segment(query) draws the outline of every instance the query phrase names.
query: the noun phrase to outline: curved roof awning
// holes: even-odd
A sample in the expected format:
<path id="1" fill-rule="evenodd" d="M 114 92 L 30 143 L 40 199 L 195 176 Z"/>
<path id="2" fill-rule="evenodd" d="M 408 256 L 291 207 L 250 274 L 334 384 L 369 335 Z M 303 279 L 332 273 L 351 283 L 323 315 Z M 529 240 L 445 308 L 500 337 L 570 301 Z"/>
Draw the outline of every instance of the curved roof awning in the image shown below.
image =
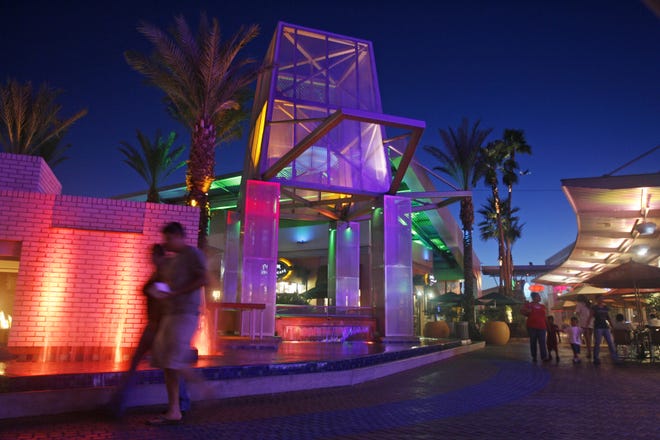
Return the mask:
<path id="1" fill-rule="evenodd" d="M 544 284 L 574 284 L 586 282 L 591 277 L 629 261 L 655 266 L 660 266 L 660 229 L 656 229 L 652 234 L 645 234 L 641 225 L 652 223 L 660 227 L 660 173 L 634 175 L 568 179 L 562 180 L 562 188 L 576 214 L 578 225 L 578 234 L 572 250 L 566 260 L 555 269 L 539 277 L 534 281 Z"/>

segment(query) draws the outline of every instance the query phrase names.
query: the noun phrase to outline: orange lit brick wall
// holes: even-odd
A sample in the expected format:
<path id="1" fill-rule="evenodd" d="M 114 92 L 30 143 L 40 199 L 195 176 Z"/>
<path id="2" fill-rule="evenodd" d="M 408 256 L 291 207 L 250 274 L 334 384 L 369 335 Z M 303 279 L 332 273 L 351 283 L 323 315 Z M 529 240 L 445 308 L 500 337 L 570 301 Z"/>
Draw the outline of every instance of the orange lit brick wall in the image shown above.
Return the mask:
<path id="1" fill-rule="evenodd" d="M 114 349 L 119 357 L 121 349 L 135 346 L 144 324 L 145 312 L 141 288 L 151 271 L 149 248 L 153 243 L 161 240 L 160 229 L 168 221 L 180 221 L 193 236 L 197 229 L 199 210 L 189 207 L 59 195 L 44 190 L 27 192 L 4 187 L 3 179 L 0 183 L 0 240 L 21 241 L 21 253 L 13 311 L 13 324 L 9 334 L 8 346 L 16 348 L 39 348 L 46 357 L 51 349 L 66 347 Z M 11 155 L 8 162 L 6 155 L 0 153 L 0 175 L 6 176 L 7 168 L 18 171 L 22 162 L 28 168 L 34 165 L 33 157 Z M 45 181 L 30 188 L 55 188 L 48 173 L 41 173 Z M 195 238 L 191 235 L 188 242 L 195 244 Z"/>

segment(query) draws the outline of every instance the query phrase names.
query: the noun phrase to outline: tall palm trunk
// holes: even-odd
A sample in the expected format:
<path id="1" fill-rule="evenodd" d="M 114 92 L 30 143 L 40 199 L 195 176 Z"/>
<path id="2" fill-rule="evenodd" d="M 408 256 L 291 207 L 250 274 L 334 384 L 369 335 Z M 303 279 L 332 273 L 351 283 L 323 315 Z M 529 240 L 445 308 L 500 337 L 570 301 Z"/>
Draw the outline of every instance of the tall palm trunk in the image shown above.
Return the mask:
<path id="1" fill-rule="evenodd" d="M 460 216 L 463 228 L 463 244 L 464 290 L 464 303 L 463 301 L 464 314 L 463 319 L 468 322 L 469 333 L 471 337 L 476 336 L 477 330 L 474 318 L 474 276 L 473 261 L 472 232 L 474 220 L 474 209 L 471 196 L 461 200 L 460 212 Z"/>
<path id="2" fill-rule="evenodd" d="M 507 288 L 506 293 L 511 292 L 511 297 L 513 294 L 512 289 L 513 271 L 512 244 L 511 236 L 508 233 L 505 238 L 505 263 L 506 261 L 505 281 L 507 284 Z M 507 207 L 507 212 L 511 213 L 511 186 L 509 186 L 509 196 L 506 202 L 508 206 Z"/>
<path id="3" fill-rule="evenodd" d="M 502 144 L 505 153 L 503 164 L 503 174 L 502 181 L 507 185 L 508 196 L 505 202 L 505 210 L 508 216 L 513 212 L 512 201 L 512 190 L 513 186 L 518 180 L 519 167 L 516 161 L 516 154 L 531 154 L 531 147 L 528 145 L 522 130 L 505 129 Z M 513 231 L 513 225 L 507 223 L 507 228 L 508 232 L 505 237 L 505 276 L 506 288 L 505 293 L 512 294 L 513 286 L 512 287 L 514 269 L 512 253 L 512 243 L 514 239 L 511 234 Z"/>
<path id="4" fill-rule="evenodd" d="M 154 186 L 150 186 L 149 191 L 148 189 L 147 197 L 146 201 L 152 203 L 160 203 L 160 195 L 158 189 Z"/>
<path id="5" fill-rule="evenodd" d="M 496 220 L 498 232 L 498 256 L 500 264 L 500 287 L 505 295 L 510 296 L 510 284 L 507 278 L 508 270 L 507 252 L 506 249 L 504 229 L 502 218 L 502 201 L 500 200 L 498 186 L 493 186 L 492 191 L 495 205 L 496 215 Z"/>
<path id="6" fill-rule="evenodd" d="M 513 290 L 512 284 L 513 276 L 512 242 L 510 234 L 507 234 L 505 243 L 506 249 L 506 278 L 508 285 L 508 289 Z M 513 205 L 512 204 L 512 192 L 513 184 L 509 181 L 507 188 L 508 196 L 506 201 L 507 205 L 507 213 L 511 214 Z M 515 164 L 515 147 L 511 152 L 511 161 Z M 511 296 L 513 296 L 513 292 L 511 292 Z"/>
<path id="7" fill-rule="evenodd" d="M 200 209 L 200 216 L 198 242 L 198 247 L 203 250 L 206 246 L 210 216 L 210 212 L 208 200 L 208 192 L 214 179 L 216 131 L 214 126 L 208 119 L 202 118 L 198 122 L 194 127 L 191 142 L 191 148 L 186 177 L 187 189 L 189 193 L 188 198 L 188 204 L 192 206 L 198 206 Z"/>

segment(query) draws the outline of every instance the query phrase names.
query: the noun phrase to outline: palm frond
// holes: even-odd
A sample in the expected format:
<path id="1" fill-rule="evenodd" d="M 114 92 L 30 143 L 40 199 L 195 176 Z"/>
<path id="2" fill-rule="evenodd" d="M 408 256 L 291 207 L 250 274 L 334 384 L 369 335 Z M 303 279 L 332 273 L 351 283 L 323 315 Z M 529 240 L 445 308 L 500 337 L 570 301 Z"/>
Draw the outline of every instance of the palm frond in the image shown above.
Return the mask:
<path id="1" fill-rule="evenodd" d="M 51 167 L 66 159 L 63 154 L 71 145 L 59 145 L 68 129 L 78 120 L 87 114 L 86 108 L 67 118 L 61 119 L 60 114 L 62 107 L 55 102 L 61 91 L 52 89 L 44 83 L 35 94 L 30 81 L 22 84 L 15 80 L 9 79 L 7 83 L 0 86 L 0 145 L 4 151 L 21 154 L 42 156 Z"/>
<path id="2" fill-rule="evenodd" d="M 191 128 L 201 119 L 209 119 L 216 125 L 227 119 L 221 114 L 238 109 L 238 104 L 234 96 L 256 79 L 256 68 L 250 68 L 254 61 L 236 59 L 239 53 L 258 33 L 258 26 L 243 27 L 229 41 L 222 44 L 218 22 L 215 18 L 210 22 L 202 12 L 196 37 L 182 16 L 175 17 L 175 26 L 170 30 L 169 35 L 151 24 L 144 22 L 139 25 L 138 30 L 153 44 L 153 53 L 148 57 L 131 51 L 125 52 L 125 59 L 132 68 L 144 75 L 149 83 L 160 88 L 166 93 L 169 112 L 187 126 Z"/>
<path id="3" fill-rule="evenodd" d="M 428 146 L 424 147 L 426 151 L 433 155 L 441 164 L 435 168 L 450 177 L 463 189 L 468 190 L 475 186 L 479 179 L 480 174 L 479 161 L 479 153 L 485 141 L 493 129 L 483 129 L 479 127 L 480 121 L 476 121 L 471 127 L 467 118 L 463 118 L 460 126 L 456 129 L 449 127 L 438 131 L 443 144 L 443 148 Z"/>
<path id="4" fill-rule="evenodd" d="M 497 223 L 497 215 L 495 205 L 495 199 L 489 196 L 486 202 L 477 212 L 484 218 L 478 225 L 481 239 L 485 241 L 498 239 L 499 235 Z M 510 207 L 508 200 L 504 200 L 500 205 L 500 214 L 504 235 L 513 242 L 521 236 L 524 225 L 520 223 L 520 218 L 516 215 L 519 211 L 519 207 Z"/>
<path id="5" fill-rule="evenodd" d="M 173 31 L 172 30 L 173 37 L 176 42 L 181 48 L 182 52 L 187 59 L 187 63 L 191 66 L 196 66 L 199 62 L 200 54 L 195 35 L 193 34 L 183 16 L 180 15 L 175 18 L 175 25 Z"/>
<path id="6" fill-rule="evenodd" d="M 121 146 L 119 150 L 124 156 L 123 162 L 137 172 L 148 185 L 148 201 L 153 202 L 159 202 L 158 193 L 158 189 L 169 176 L 175 171 L 184 166 L 187 162 L 179 160 L 186 147 L 182 145 L 174 149 L 172 147 L 176 140 L 177 136 L 176 132 L 170 132 L 168 136 L 164 139 L 159 129 L 156 133 L 153 142 L 139 130 L 136 130 L 136 134 L 140 147 L 139 149 L 126 141 L 120 142 Z"/>

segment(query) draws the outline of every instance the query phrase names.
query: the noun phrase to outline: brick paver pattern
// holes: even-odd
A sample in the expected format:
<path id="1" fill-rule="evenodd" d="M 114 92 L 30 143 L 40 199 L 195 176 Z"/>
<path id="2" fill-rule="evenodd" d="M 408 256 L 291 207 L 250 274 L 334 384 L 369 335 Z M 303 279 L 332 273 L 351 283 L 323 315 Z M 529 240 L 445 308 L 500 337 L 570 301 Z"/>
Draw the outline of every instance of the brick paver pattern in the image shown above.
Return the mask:
<path id="1" fill-rule="evenodd" d="M 264 439 L 396 439 L 527 438 L 570 439 L 642 439 L 657 438 L 660 414 L 657 396 L 660 389 L 660 365 L 628 363 L 615 366 L 605 358 L 599 367 L 587 362 L 572 365 L 569 350 L 560 349 L 561 363 L 530 363 L 526 342 L 516 341 L 502 347 L 491 347 L 358 386 L 201 402 L 197 402 L 183 424 L 175 426 L 155 427 L 145 425 L 145 421 L 163 408 L 137 408 L 119 422 L 107 420 L 95 412 L 5 421 L 0 421 L 0 439 Z"/>

